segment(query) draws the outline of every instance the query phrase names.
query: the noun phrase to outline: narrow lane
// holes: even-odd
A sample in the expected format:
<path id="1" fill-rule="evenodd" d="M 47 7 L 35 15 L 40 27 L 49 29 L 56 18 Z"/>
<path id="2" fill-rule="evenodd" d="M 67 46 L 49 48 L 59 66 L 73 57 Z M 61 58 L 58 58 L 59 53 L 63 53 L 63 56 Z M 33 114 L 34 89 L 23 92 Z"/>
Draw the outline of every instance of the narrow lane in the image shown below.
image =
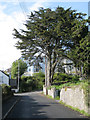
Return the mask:
<path id="1" fill-rule="evenodd" d="M 44 97 L 46 96 L 41 95 L 37 92 L 33 92 L 29 93 L 19 94 L 21 97 L 21 98 L 17 104 L 16 104 L 14 108 L 10 113 L 7 118 L 85 118 L 85 117 L 81 115 L 81 114 L 66 107 L 62 105 L 54 100 Z"/>

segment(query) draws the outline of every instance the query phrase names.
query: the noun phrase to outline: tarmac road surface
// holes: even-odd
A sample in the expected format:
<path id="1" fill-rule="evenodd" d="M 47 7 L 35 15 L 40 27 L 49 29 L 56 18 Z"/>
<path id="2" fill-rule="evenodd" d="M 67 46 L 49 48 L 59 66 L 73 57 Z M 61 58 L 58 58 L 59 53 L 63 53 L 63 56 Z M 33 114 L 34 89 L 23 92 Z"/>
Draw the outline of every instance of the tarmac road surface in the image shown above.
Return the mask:
<path id="1" fill-rule="evenodd" d="M 71 109 L 66 107 L 63 105 L 52 99 L 50 99 L 45 96 L 41 94 L 39 93 L 41 92 L 30 92 L 28 93 L 16 94 L 14 95 L 18 97 L 16 98 L 20 97 L 19 98 L 18 102 L 14 105 L 13 109 L 11 110 L 7 116 L 7 118 L 17 118 L 15 119 L 22 118 L 82 118 L 82 120 L 86 118 L 88 118 L 75 111 L 71 110 Z"/>

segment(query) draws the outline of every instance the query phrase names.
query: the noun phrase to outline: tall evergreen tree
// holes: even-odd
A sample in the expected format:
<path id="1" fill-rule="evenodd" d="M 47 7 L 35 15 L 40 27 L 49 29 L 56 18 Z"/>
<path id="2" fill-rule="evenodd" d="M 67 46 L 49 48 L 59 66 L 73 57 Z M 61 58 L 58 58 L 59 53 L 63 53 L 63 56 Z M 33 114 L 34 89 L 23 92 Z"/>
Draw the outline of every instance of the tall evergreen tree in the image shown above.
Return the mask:
<path id="1" fill-rule="evenodd" d="M 78 36 L 78 34 L 76 30 L 77 25 L 79 25 L 78 21 L 79 18 L 84 19 L 81 17 L 86 15 L 81 13 L 76 13 L 76 11 L 75 10 L 71 10 L 71 8 L 65 9 L 61 7 L 57 7 L 56 10 L 51 10 L 50 8 L 44 9 L 45 8 L 40 8 L 39 11 L 31 12 L 31 14 L 25 24 L 27 30 L 22 30 L 19 32 L 18 30 L 14 29 L 14 34 L 13 34 L 15 38 L 19 38 L 18 43 L 17 41 L 16 47 L 21 50 L 26 59 L 29 58 L 30 62 L 34 62 L 33 59 L 36 60 L 38 59 L 40 62 L 42 55 L 43 57 L 45 56 L 47 60 L 47 77 L 46 75 L 47 81 L 47 86 L 49 86 L 53 80 L 53 76 L 58 62 L 60 62 L 63 58 L 67 57 L 67 51 L 68 51 L 75 46 L 75 43 L 78 43 L 77 39 L 74 38 Z"/>
<path id="2" fill-rule="evenodd" d="M 86 19 L 80 19 L 82 20 L 79 19 L 77 23 L 76 29 L 75 33 L 76 32 L 73 37 L 72 39 L 74 40 L 75 44 L 73 48 L 68 52 L 68 57 L 73 61 L 76 68 L 78 67 L 81 72 L 81 74 L 82 74 L 86 73 L 84 74 L 89 75 L 90 67 L 89 69 L 90 65 L 89 63 L 90 55 L 90 46 L 89 48 L 90 44 L 90 32 L 88 30 L 88 24 L 86 24 L 90 22 L 89 19 L 85 20 Z M 76 34 L 78 35 L 75 35 Z"/>

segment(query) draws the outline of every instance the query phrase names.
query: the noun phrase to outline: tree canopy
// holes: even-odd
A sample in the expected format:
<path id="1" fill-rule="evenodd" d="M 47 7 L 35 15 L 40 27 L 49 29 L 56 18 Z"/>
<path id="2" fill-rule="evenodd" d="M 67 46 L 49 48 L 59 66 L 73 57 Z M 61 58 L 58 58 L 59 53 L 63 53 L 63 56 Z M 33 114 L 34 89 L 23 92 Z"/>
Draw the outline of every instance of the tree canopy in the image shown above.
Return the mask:
<path id="1" fill-rule="evenodd" d="M 21 60 L 17 60 L 12 63 L 11 72 L 11 76 L 14 80 L 15 79 L 18 77 L 18 72 L 19 72 L 19 76 L 20 76 L 24 73 L 27 68 L 27 64 Z M 19 68 L 18 69 L 18 67 L 19 67 Z M 18 70 L 19 70 L 20 71 L 18 71 Z"/>
<path id="2" fill-rule="evenodd" d="M 68 52 L 76 46 L 77 46 L 82 37 L 84 38 L 87 33 L 87 29 L 84 27 L 82 26 L 86 26 L 87 20 L 83 19 L 86 14 L 81 13 L 77 13 L 76 10 L 71 10 L 71 8 L 65 9 L 61 7 L 58 7 L 54 10 L 49 9 L 51 8 L 43 9 L 45 8 L 41 8 L 37 11 L 31 12 L 31 14 L 28 18 L 25 25 L 27 30 L 24 30 L 22 29 L 19 31 L 15 29 L 14 30 L 14 34 L 13 34 L 15 38 L 19 38 L 18 43 L 17 41 L 16 47 L 22 51 L 22 55 L 24 55 L 27 60 L 28 57 L 31 63 L 34 60 L 32 59 L 36 60 L 38 59 L 40 63 L 41 58 L 45 56 L 47 61 L 47 85 L 48 87 L 53 80 L 53 76 L 58 63 L 64 58 L 70 57 L 68 56 L 67 55 L 67 51 Z M 85 32 L 84 34 L 84 30 L 86 30 Z"/>

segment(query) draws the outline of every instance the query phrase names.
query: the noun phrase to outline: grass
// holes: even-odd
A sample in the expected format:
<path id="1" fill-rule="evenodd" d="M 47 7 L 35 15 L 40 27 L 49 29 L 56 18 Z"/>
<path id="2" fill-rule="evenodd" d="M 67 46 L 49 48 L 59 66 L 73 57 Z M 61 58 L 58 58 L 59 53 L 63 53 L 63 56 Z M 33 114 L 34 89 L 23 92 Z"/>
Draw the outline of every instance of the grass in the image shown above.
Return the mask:
<path id="1" fill-rule="evenodd" d="M 60 97 L 58 96 L 54 99 L 56 100 L 60 100 Z"/>
<path id="2" fill-rule="evenodd" d="M 50 86 L 51 88 L 54 87 L 58 90 L 63 88 L 64 87 L 69 87 L 67 86 L 71 87 L 83 84 L 87 84 L 87 81 L 86 81 L 82 80 L 84 81 L 79 81 L 75 83 L 69 82 L 64 84 L 58 85 L 54 85 Z"/>
<path id="3" fill-rule="evenodd" d="M 90 114 L 87 113 L 83 110 L 81 110 L 79 109 L 66 104 L 64 102 L 60 101 L 58 102 L 61 104 L 62 104 L 67 107 L 72 109 L 73 110 L 77 111 L 82 114 L 86 116 L 90 117 Z"/>
<path id="4" fill-rule="evenodd" d="M 51 96 L 47 95 L 46 95 L 48 98 L 53 99 Z"/>

